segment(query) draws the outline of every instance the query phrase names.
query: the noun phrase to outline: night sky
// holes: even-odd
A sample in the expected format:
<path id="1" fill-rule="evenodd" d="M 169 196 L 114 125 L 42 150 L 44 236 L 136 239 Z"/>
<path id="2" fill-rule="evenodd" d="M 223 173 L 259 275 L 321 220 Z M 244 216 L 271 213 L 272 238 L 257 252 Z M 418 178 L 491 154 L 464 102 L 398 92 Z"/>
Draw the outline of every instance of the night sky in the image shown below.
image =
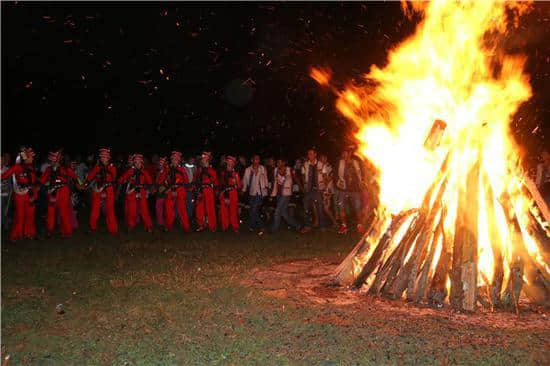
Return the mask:
<path id="1" fill-rule="evenodd" d="M 41 152 L 58 145 L 70 152 L 95 152 L 98 146 L 111 146 L 115 152 L 140 151 L 166 153 L 176 147 L 188 154 L 208 149 L 218 153 L 248 154 L 256 152 L 294 157 L 313 145 L 333 156 L 347 143 L 353 127 L 334 110 L 334 97 L 311 80 L 308 74 L 310 66 L 330 66 L 341 85 L 367 71 L 371 64 L 384 65 L 387 50 L 412 33 L 416 22 L 402 16 L 399 3 L 176 3 L 60 3 L 2 2 L 2 150 L 14 152 L 19 145 L 32 145 Z M 529 152 L 537 152 L 539 147 L 550 142 L 550 3 L 537 3 L 520 28 L 509 33 L 508 52 L 523 52 L 529 55 L 528 69 L 535 95 L 516 115 L 513 127 L 518 142 Z"/>

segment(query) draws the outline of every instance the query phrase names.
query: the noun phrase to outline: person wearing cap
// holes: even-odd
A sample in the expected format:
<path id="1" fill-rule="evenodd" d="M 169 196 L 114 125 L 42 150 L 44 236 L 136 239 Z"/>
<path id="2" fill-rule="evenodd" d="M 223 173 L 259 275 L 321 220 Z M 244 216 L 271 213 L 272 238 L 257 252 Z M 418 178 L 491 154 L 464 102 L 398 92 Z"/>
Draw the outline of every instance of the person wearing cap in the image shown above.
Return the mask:
<path id="1" fill-rule="evenodd" d="M 35 153 L 32 148 L 23 148 L 20 153 L 14 165 L 3 173 L 0 179 L 5 180 L 13 176 L 14 200 L 14 218 L 11 230 L 8 239 L 13 242 L 23 238 L 32 239 L 36 238 L 35 213 L 35 202 L 37 198 L 37 176 L 33 164 Z"/>
<path id="2" fill-rule="evenodd" d="M 260 155 L 254 155 L 252 159 L 252 165 L 246 168 L 243 178 L 243 183 L 242 192 L 248 193 L 249 197 L 249 228 L 252 232 L 258 230 L 259 235 L 263 235 L 263 223 L 260 216 L 260 210 L 264 197 L 266 197 L 268 193 L 267 180 L 267 172 L 264 166 L 260 164 Z"/>
<path id="3" fill-rule="evenodd" d="M 115 235 L 118 231 L 118 225 L 115 213 L 115 193 L 114 184 L 116 184 L 117 173 L 117 169 L 111 162 L 111 151 L 107 148 L 101 148 L 99 151 L 99 161 L 88 173 L 83 188 L 91 187 L 91 203 L 89 221 L 90 232 L 95 233 L 97 230 L 97 224 L 101 210 L 101 202 L 104 201 L 104 212 L 108 233 Z"/>
<path id="4" fill-rule="evenodd" d="M 302 233 L 306 233 L 312 230 L 311 229 L 313 220 L 313 211 L 315 209 L 319 216 L 319 223 L 321 227 L 325 227 L 325 217 L 323 209 L 323 200 L 322 193 L 325 188 L 325 183 L 324 179 L 325 175 L 325 167 L 323 163 L 317 159 L 317 151 L 311 148 L 307 153 L 307 160 L 303 165 L 301 169 L 302 181 L 302 186 L 304 194 L 303 202 L 304 208 L 305 224 Z"/>
<path id="5" fill-rule="evenodd" d="M 342 158 L 339 162 L 338 167 L 338 176 L 337 180 L 338 194 L 338 207 L 341 224 L 338 230 L 338 234 L 346 234 L 348 231 L 348 219 L 346 213 L 346 201 L 349 201 L 353 207 L 358 223 L 358 231 L 362 230 L 360 221 L 361 213 L 361 201 L 362 175 L 360 166 L 358 161 L 352 158 L 354 147 L 350 147 L 342 152 Z"/>
<path id="6" fill-rule="evenodd" d="M 189 181 L 185 168 L 181 165 L 182 159 L 182 153 L 178 151 L 172 151 L 170 158 L 170 164 L 166 164 L 162 167 L 157 180 L 157 185 L 162 185 L 167 188 L 164 204 L 165 224 L 166 230 L 170 231 L 174 223 L 177 210 L 181 223 L 183 229 L 189 233 L 190 226 L 187 214 L 186 201 L 186 185 Z"/>
<path id="7" fill-rule="evenodd" d="M 138 213 L 143 222 L 144 227 L 147 232 L 152 232 L 153 227 L 147 200 L 147 187 L 153 184 L 152 178 L 144 167 L 144 160 L 142 154 L 134 154 L 132 157 L 132 166 L 128 169 L 119 177 L 118 182 L 120 184 L 128 183 L 125 196 L 125 205 L 126 209 L 125 216 L 127 226 L 129 230 L 133 230 L 137 224 Z"/>
<path id="8" fill-rule="evenodd" d="M 47 237 L 51 237 L 54 231 L 56 222 L 56 216 L 59 216 L 59 224 L 60 232 L 62 237 L 68 237 L 72 236 L 73 229 L 71 193 L 69 183 L 74 182 L 79 188 L 78 179 L 73 169 L 67 166 L 61 165 L 62 155 L 60 150 L 49 151 L 48 158 L 50 164 L 41 176 L 39 182 L 43 185 L 47 185 L 47 212 L 46 221 Z"/>
<path id="9" fill-rule="evenodd" d="M 215 196 L 214 189 L 219 185 L 216 170 L 212 168 L 210 164 L 212 157 L 211 152 L 202 152 L 200 160 L 200 165 L 195 174 L 194 181 L 197 189 L 196 208 L 196 219 L 198 227 L 196 231 L 204 231 L 205 227 L 205 215 L 206 215 L 209 230 L 213 232 L 216 230 L 216 225 Z"/>
<path id="10" fill-rule="evenodd" d="M 293 217 L 288 213 L 288 207 L 293 191 L 293 170 L 289 167 L 286 166 L 286 160 L 281 158 L 277 162 L 277 166 L 274 170 L 274 182 L 271 197 L 277 197 L 277 202 L 274 216 L 274 220 L 272 228 L 272 232 L 278 231 L 281 223 L 281 218 L 284 218 L 287 224 L 291 226 L 293 229 L 298 230 L 298 225 Z"/>
<path id="11" fill-rule="evenodd" d="M 222 171 L 220 176 L 221 186 L 221 191 L 219 195 L 221 227 L 223 231 L 226 231 L 230 225 L 235 233 L 239 232 L 238 200 L 238 193 L 241 188 L 241 181 L 238 172 L 234 170 L 237 162 L 236 158 L 232 156 L 227 156 L 225 160 L 226 166 Z"/>

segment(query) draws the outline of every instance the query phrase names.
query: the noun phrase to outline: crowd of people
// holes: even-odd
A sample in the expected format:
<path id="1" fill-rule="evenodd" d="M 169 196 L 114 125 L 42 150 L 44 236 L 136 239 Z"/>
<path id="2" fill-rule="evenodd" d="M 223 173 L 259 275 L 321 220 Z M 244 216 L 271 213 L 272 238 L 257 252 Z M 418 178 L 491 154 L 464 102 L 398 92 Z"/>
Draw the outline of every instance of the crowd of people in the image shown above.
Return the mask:
<path id="1" fill-rule="evenodd" d="M 243 156 L 236 157 L 222 155 L 216 167 L 212 165 L 213 157 L 210 151 L 184 159 L 182 152 L 174 151 L 166 158 L 155 154 L 148 158 L 140 154 L 130 154 L 127 159 L 111 159 L 111 149 L 101 148 L 96 156 L 91 155 L 84 159 L 79 156 L 70 157 L 58 149 L 49 152 L 45 161 L 38 166 L 35 151 L 27 147 L 22 149 L 13 160 L 9 154 L 2 154 L 2 228 L 9 231 L 9 241 L 37 238 L 36 220 L 45 219 L 44 237 L 49 238 L 58 232 L 63 237 L 70 237 L 79 224 L 79 215 L 89 214 L 88 223 L 90 233 L 97 233 L 100 216 L 104 218 L 109 234 L 117 234 L 119 227 L 118 217 L 123 215 L 126 228 L 129 232 L 141 224 L 147 232 L 152 232 L 155 225 L 159 230 L 172 231 L 177 221 L 184 231 L 240 231 L 245 224 L 247 229 L 261 235 L 268 231 L 277 233 L 283 220 L 288 228 L 306 234 L 316 227 L 325 230 L 332 227 L 340 234 L 347 234 L 351 227 L 361 233 L 376 204 L 375 200 L 373 172 L 355 156 L 353 147 L 346 149 L 333 167 L 326 156 L 313 149 L 308 150 L 306 156 L 291 163 L 283 158 L 268 158 L 263 160 L 256 154 L 249 161 Z"/>

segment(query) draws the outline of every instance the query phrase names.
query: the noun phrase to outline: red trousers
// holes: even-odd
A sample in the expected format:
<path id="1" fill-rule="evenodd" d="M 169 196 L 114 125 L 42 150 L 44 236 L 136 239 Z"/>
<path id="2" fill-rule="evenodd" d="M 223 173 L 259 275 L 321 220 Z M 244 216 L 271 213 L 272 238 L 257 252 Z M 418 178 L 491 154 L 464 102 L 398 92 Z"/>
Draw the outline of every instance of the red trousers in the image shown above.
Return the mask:
<path id="1" fill-rule="evenodd" d="M 47 195 L 47 216 L 46 223 L 48 233 L 52 234 L 55 228 L 56 210 L 59 214 L 59 223 L 61 235 L 65 237 L 71 236 L 73 231 L 72 215 L 73 215 L 69 188 L 67 186 L 63 186 L 54 193 Z"/>
<path id="2" fill-rule="evenodd" d="M 226 203 L 226 195 L 222 195 L 220 198 L 220 211 L 221 225 L 223 231 L 227 230 L 230 224 L 234 231 L 238 231 L 239 227 L 238 208 L 238 194 L 236 190 L 231 190 L 227 192 L 228 198 L 228 203 Z"/>
<path id="3" fill-rule="evenodd" d="M 118 225 L 117 220 L 115 214 L 115 200 L 113 188 L 114 187 L 110 186 L 105 188 L 103 192 L 98 192 L 92 191 L 91 198 L 91 210 L 89 220 L 90 231 L 95 232 L 97 229 L 97 223 L 100 215 L 102 194 L 104 195 L 105 212 L 105 216 L 107 227 L 108 232 L 112 234 L 116 234 L 118 230 Z"/>
<path id="4" fill-rule="evenodd" d="M 153 227 L 152 222 L 149 211 L 147 198 L 145 191 L 140 192 L 138 198 L 136 191 L 132 191 L 134 192 L 127 193 L 125 201 L 126 209 L 126 223 L 128 228 L 132 229 L 136 227 L 137 223 L 138 215 L 138 210 L 144 226 L 146 230 L 150 231 Z"/>
<path id="5" fill-rule="evenodd" d="M 214 191 L 212 188 L 203 188 L 202 193 L 196 203 L 196 217 L 197 223 L 201 228 L 204 227 L 204 221 L 205 211 L 208 219 L 208 226 L 211 232 L 216 230 L 216 219 Z"/>
<path id="6" fill-rule="evenodd" d="M 165 212 L 164 212 L 165 226 L 167 230 L 171 230 L 173 226 L 175 218 L 175 210 L 177 209 L 179 216 L 181 220 L 182 227 L 187 233 L 190 229 L 190 226 L 187 213 L 186 200 L 186 191 L 184 187 L 180 187 L 176 189 L 176 192 L 169 191 L 164 201 Z"/>
<path id="7" fill-rule="evenodd" d="M 21 194 L 13 193 L 14 203 L 14 220 L 10 234 L 8 239 L 13 241 L 22 239 L 23 235 L 27 238 L 33 238 L 36 236 L 35 215 L 35 207 L 34 202 L 30 202 L 30 198 L 28 194 Z"/>

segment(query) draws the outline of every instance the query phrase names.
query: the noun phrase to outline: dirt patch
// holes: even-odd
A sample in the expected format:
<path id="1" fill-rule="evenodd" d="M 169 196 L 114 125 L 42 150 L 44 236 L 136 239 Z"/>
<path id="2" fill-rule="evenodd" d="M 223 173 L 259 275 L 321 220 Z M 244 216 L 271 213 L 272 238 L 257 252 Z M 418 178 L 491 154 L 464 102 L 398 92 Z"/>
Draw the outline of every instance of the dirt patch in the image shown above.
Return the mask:
<path id="1" fill-rule="evenodd" d="M 520 314 L 519 318 L 513 312 L 499 311 L 492 312 L 481 307 L 475 314 L 466 314 L 455 311 L 449 306 L 438 309 L 425 305 L 367 295 L 363 292 L 350 290 L 346 288 L 330 285 L 333 273 L 338 264 L 324 262 L 317 259 L 310 260 L 299 260 L 278 264 L 270 268 L 254 269 L 247 280 L 243 281 L 244 285 L 259 289 L 265 295 L 294 302 L 303 305 L 321 305 L 330 306 L 338 310 L 338 315 L 320 316 L 318 321 L 341 325 L 348 323 L 346 319 L 354 314 L 360 313 L 367 314 L 376 324 L 376 319 L 384 319 L 384 321 L 396 321 L 415 322 L 428 320 L 451 328 L 461 326 L 488 327 L 502 329 L 514 329 L 550 331 L 550 315 L 547 309 L 533 305 L 524 300 L 520 304 Z"/>

